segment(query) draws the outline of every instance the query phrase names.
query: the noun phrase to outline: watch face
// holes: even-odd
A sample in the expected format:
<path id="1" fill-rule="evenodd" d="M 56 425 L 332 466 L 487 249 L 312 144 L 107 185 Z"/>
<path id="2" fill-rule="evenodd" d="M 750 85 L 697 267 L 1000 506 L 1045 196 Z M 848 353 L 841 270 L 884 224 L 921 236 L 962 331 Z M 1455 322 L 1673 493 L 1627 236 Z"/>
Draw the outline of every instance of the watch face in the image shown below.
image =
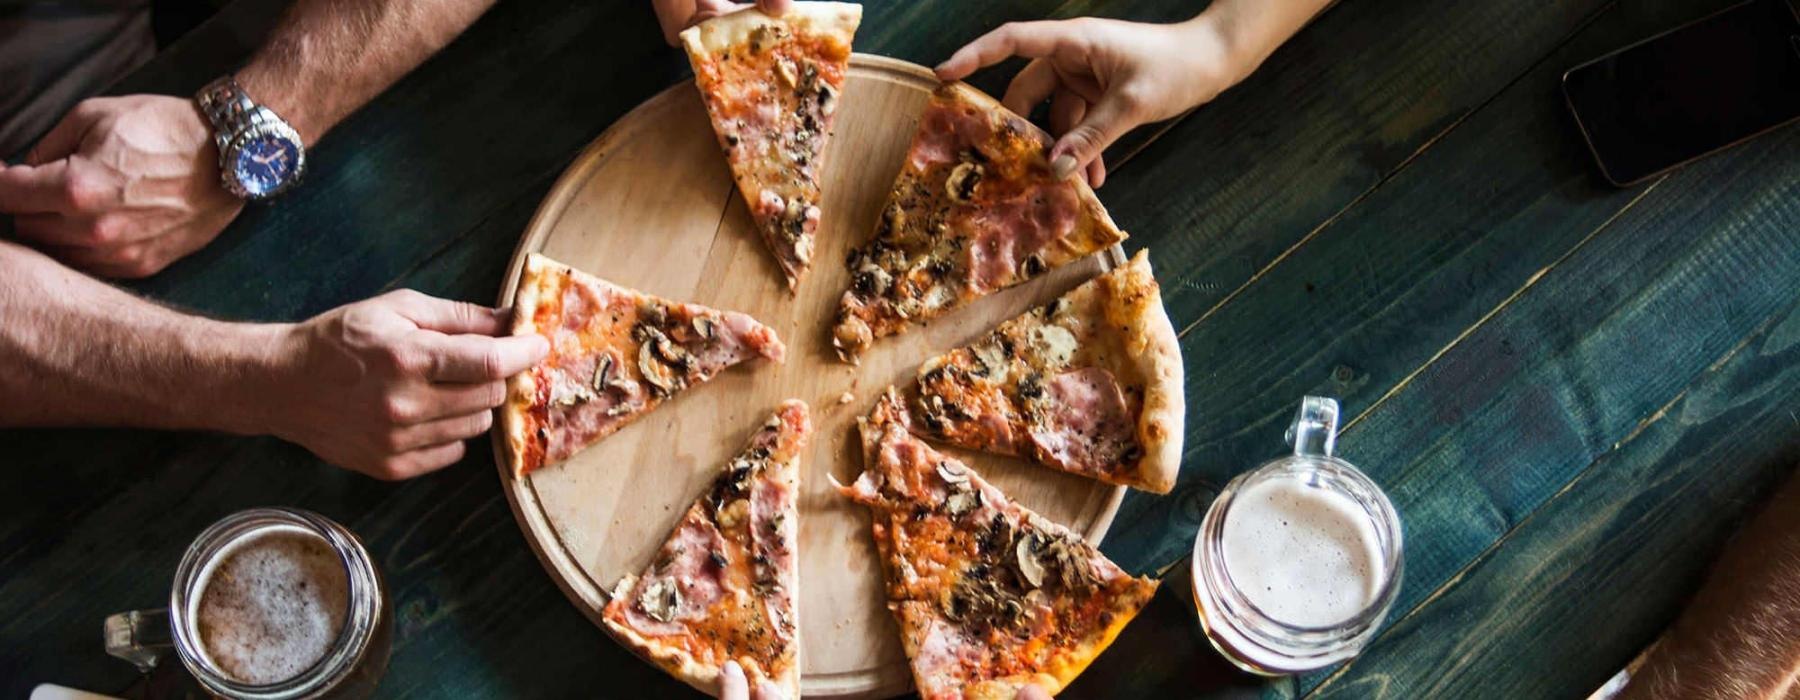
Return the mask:
<path id="1" fill-rule="evenodd" d="M 233 168 L 235 178 L 251 196 L 265 195 L 277 189 L 292 178 L 299 158 L 299 150 L 294 142 L 274 134 L 265 134 L 248 140 L 239 148 Z"/>

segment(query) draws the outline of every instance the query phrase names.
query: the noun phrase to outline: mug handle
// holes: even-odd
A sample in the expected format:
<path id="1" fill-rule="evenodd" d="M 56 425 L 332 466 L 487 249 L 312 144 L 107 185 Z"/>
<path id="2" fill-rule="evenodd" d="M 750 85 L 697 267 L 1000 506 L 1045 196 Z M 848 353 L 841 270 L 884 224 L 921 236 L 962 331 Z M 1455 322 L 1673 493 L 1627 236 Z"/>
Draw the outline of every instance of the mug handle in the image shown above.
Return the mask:
<path id="1" fill-rule="evenodd" d="M 160 658 L 174 647 L 168 608 L 149 610 L 139 610 L 111 615 L 104 620 L 104 634 L 105 650 L 109 655 L 131 662 L 142 673 L 148 673 L 155 668 Z"/>
<path id="2" fill-rule="evenodd" d="M 1295 455 L 1302 457 L 1330 458 L 1334 452 L 1339 420 L 1339 403 L 1334 399 L 1316 396 L 1305 396 L 1287 433 L 1287 441 L 1293 446 Z"/>

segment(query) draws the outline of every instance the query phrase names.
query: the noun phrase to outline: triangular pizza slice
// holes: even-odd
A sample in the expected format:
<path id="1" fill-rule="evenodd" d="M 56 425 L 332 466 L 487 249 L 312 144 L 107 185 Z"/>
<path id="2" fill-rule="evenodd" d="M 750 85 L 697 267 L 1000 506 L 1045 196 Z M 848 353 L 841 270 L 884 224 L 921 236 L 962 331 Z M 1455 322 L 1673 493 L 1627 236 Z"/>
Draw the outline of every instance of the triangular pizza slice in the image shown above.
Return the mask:
<path id="1" fill-rule="evenodd" d="M 1052 143 L 1049 135 L 965 83 L 940 86 L 926 104 L 907 156 L 871 239 L 847 257 L 851 283 L 841 299 L 832 341 L 843 361 L 853 362 L 870 343 L 1120 242 L 1125 238 L 1082 178 L 1056 179 L 1046 156 Z"/>
<path id="2" fill-rule="evenodd" d="M 1048 467 L 1157 493 L 1168 493 L 1174 485 L 1180 461 L 1185 409 L 1182 362 L 1177 338 L 1162 303 L 1146 254 L 1141 250 L 1130 262 L 1093 279 L 1053 301 L 1003 323 L 981 339 L 926 361 L 918 370 L 918 383 L 909 403 L 910 428 L 918 434 L 953 445 L 1000 454 L 1024 456 Z"/>
<path id="3" fill-rule="evenodd" d="M 532 252 L 527 258 L 514 300 L 513 335 L 536 333 L 550 340 L 550 354 L 536 366 L 509 378 L 507 402 L 501 407 L 501 425 L 514 474 L 522 476 L 542 466 L 560 462 L 623 427 L 689 387 L 703 383 L 725 368 L 759 356 L 781 362 L 786 348 L 773 331 L 745 314 L 671 301 L 619 286 Z"/>
<path id="4" fill-rule="evenodd" d="M 925 700 L 956 698 L 1012 698 L 1024 685 L 1037 685 L 1054 694 L 1078 676 L 1152 597 L 1158 582 L 1128 575 L 1077 534 L 1017 504 L 964 464 L 935 450 L 902 427 L 904 408 L 896 391 L 890 388 L 861 426 L 865 455 L 864 473 L 843 493 L 871 509 L 875 544 L 885 572 L 888 604 L 899 624 L 903 649 L 911 662 L 918 691 Z"/>
<path id="5" fill-rule="evenodd" d="M 647 568 L 639 575 L 623 577 L 601 615 L 607 630 L 634 652 L 704 692 L 717 693 L 721 668 L 729 660 L 742 666 L 753 688 L 766 679 L 783 690 L 787 698 L 798 698 L 800 673 L 797 565 L 799 457 L 813 433 L 806 404 L 790 399 L 752 436 L 743 454 L 728 463 L 711 487 L 689 508 Z"/>
<path id="6" fill-rule="evenodd" d="M 714 17 L 680 33 L 696 77 L 696 82 L 738 187 L 761 234 L 793 291 L 812 261 L 815 237 L 821 219 L 819 179 L 824 148 L 830 135 L 851 56 L 851 42 L 861 17 L 861 5 L 833 2 L 796 2 L 778 18 L 751 8 Z"/>

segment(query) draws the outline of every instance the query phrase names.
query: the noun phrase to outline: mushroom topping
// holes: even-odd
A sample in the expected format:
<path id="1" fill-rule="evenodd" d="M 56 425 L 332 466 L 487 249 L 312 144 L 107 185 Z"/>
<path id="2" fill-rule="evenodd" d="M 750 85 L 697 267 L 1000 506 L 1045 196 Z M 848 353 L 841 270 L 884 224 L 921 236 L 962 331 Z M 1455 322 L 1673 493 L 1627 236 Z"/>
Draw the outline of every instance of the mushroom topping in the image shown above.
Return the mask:
<path id="1" fill-rule="evenodd" d="M 950 516 L 958 518 L 978 508 L 982 505 L 983 498 L 979 490 L 965 490 L 952 494 L 946 501 L 946 509 Z"/>
<path id="2" fill-rule="evenodd" d="M 657 357 L 677 370 L 685 369 L 691 365 L 694 358 L 690 353 L 665 335 L 660 334 L 653 343 Z"/>
<path id="3" fill-rule="evenodd" d="M 1041 255 L 1035 253 L 1028 256 L 1022 261 L 1020 269 L 1022 277 L 1032 277 L 1041 274 L 1047 270 L 1047 266 Z"/>
<path id="4" fill-rule="evenodd" d="M 1039 558 L 1038 550 L 1042 545 L 1042 541 L 1038 535 L 1032 533 L 1018 539 L 1015 548 L 1015 557 L 1020 577 L 1033 588 L 1041 587 L 1045 578 L 1046 570 Z"/>
<path id="5" fill-rule="evenodd" d="M 698 337 L 703 339 L 710 340 L 715 337 L 716 329 L 716 323 L 711 319 L 704 316 L 696 316 L 692 319 L 691 324 Z"/>
<path id="6" fill-rule="evenodd" d="M 831 116 L 835 111 L 837 100 L 836 92 L 829 84 L 821 82 L 818 86 L 817 98 L 820 114 L 824 116 Z"/>
<path id="7" fill-rule="evenodd" d="M 793 88 L 797 87 L 799 78 L 798 73 L 794 65 L 790 59 L 784 57 L 776 60 L 776 72 L 779 79 L 782 84 L 789 88 Z"/>
<path id="8" fill-rule="evenodd" d="M 976 163 L 963 162 L 954 167 L 946 181 L 946 192 L 953 201 L 964 203 L 971 201 L 976 188 L 982 178 L 983 172 L 982 166 Z"/>
<path id="9" fill-rule="evenodd" d="M 939 463 L 936 467 L 936 471 L 945 482 L 954 486 L 967 486 L 970 480 L 970 476 L 966 469 L 958 465 L 954 465 L 946 461 Z"/>
<path id="10" fill-rule="evenodd" d="M 611 382 L 615 363 L 611 354 L 602 355 L 596 366 L 591 382 L 592 389 L 596 391 L 604 391 Z"/>
<path id="11" fill-rule="evenodd" d="M 644 343 L 640 348 L 638 362 L 640 371 L 653 388 L 653 392 L 661 396 L 667 396 L 677 389 L 678 377 L 674 375 L 671 369 L 658 360 L 653 351 L 654 343 Z"/>
<path id="12" fill-rule="evenodd" d="M 672 580 L 660 579 L 647 585 L 639 596 L 638 605 L 651 618 L 660 622 L 673 622 L 681 600 L 680 592 Z"/>

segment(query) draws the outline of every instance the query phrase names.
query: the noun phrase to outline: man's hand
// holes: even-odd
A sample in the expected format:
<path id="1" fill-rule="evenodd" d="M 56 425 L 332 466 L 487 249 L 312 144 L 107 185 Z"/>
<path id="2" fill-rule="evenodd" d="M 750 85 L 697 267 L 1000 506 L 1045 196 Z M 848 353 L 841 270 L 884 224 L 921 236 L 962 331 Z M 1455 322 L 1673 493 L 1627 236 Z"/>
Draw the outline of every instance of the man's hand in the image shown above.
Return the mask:
<path id="1" fill-rule="evenodd" d="M 1049 99 L 1051 130 L 1061 135 L 1049 155 L 1056 173 L 1063 178 L 1083 169 L 1091 185 L 1098 188 L 1105 181 L 1104 148 L 1137 125 L 1170 118 L 1211 99 L 1242 77 L 1219 34 L 1204 23 L 1160 25 L 1091 18 L 1006 24 L 964 46 L 935 70 L 940 80 L 959 80 L 982 68 L 1016 55 L 1032 59 L 1011 82 L 1002 101 L 1009 110 L 1028 116 L 1034 107 Z"/>
<path id="2" fill-rule="evenodd" d="M 666 41 L 672 46 L 677 45 L 679 32 L 706 19 L 755 6 L 767 14 L 778 16 L 791 7 L 793 0 L 757 0 L 753 3 L 724 0 L 653 0 L 653 7 Z"/>
<path id="3" fill-rule="evenodd" d="M 165 96 L 135 95 L 82 101 L 31 150 L 24 165 L 0 166 L 0 213 L 14 215 L 17 235 L 74 267 L 109 277 L 139 278 L 151 275 L 210 242 L 241 210 L 242 202 L 225 191 L 220 183 L 216 151 L 206 121 L 191 100 Z"/>
<path id="4" fill-rule="evenodd" d="M 325 460 L 383 480 L 407 479 L 454 463 L 464 456 L 464 440 L 489 430 L 493 408 L 504 402 L 506 377 L 533 366 L 548 353 L 548 343 L 542 336 L 492 337 L 505 332 L 508 312 L 472 304 L 437 299 L 407 289 L 332 310 L 297 326 L 290 336 L 283 370 L 279 370 L 267 417 L 273 434 L 305 446 Z"/>

